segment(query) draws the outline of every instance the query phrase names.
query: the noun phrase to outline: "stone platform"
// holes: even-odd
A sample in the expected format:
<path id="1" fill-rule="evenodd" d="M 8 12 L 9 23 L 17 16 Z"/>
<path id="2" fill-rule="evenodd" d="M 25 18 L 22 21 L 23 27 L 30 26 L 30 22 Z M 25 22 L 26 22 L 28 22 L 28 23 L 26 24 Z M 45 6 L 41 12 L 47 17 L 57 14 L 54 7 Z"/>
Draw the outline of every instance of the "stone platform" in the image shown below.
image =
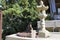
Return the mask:
<path id="1" fill-rule="evenodd" d="M 47 38 L 35 38 L 23 37 L 16 36 L 16 34 L 14 34 L 6 36 L 6 39 L 4 40 L 60 40 L 60 32 L 51 32 L 51 36 Z"/>

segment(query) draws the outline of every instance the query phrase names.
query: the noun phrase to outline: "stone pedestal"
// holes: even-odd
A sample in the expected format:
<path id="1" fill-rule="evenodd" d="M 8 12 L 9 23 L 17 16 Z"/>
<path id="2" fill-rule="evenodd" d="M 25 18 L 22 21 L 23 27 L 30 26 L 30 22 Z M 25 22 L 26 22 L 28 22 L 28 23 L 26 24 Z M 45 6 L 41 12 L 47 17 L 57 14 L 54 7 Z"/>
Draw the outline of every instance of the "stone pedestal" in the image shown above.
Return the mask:
<path id="1" fill-rule="evenodd" d="M 43 30 L 39 31 L 38 35 L 39 34 L 38 38 L 39 37 L 46 38 L 50 36 L 50 32 L 46 30 Z"/>
<path id="2" fill-rule="evenodd" d="M 36 38 L 36 30 L 31 30 L 31 38 Z"/>

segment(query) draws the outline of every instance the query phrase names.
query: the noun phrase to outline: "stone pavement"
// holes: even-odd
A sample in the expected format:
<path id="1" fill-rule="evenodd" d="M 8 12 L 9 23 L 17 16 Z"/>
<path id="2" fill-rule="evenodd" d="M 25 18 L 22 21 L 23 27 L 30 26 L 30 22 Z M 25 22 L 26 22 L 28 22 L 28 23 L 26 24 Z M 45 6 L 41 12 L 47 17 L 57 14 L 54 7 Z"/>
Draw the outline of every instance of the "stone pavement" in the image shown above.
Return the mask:
<path id="1" fill-rule="evenodd" d="M 14 34 L 6 36 L 6 39 L 4 40 L 60 40 L 60 32 L 51 32 L 51 36 L 47 38 L 33 38 L 21 37 L 15 35 L 17 34 Z"/>

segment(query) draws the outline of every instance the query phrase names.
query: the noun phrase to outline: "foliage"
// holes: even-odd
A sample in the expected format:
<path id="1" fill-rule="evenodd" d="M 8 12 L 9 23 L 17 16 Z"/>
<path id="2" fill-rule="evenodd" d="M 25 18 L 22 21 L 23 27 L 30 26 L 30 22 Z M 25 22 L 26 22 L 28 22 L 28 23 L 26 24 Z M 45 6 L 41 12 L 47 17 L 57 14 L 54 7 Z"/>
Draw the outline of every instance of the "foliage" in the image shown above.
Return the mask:
<path id="1" fill-rule="evenodd" d="M 46 20 L 51 20 L 51 18 L 50 14 L 46 14 L 48 15 L 46 18 Z"/>
<path id="2" fill-rule="evenodd" d="M 13 33 L 22 32 L 22 31 L 26 31 L 27 25 L 29 24 L 29 22 L 32 22 L 32 24 L 34 28 L 36 27 L 36 21 L 39 19 L 37 17 L 38 14 L 37 14 L 37 11 L 36 11 L 36 5 L 37 5 L 37 3 L 36 0 L 2 0 L 2 4 L 4 8 L 4 11 L 3 11 L 3 33 L 2 33 L 2 37 L 4 38 L 6 35 L 13 34 Z M 4 40 L 4 39 L 3 39 Z"/>

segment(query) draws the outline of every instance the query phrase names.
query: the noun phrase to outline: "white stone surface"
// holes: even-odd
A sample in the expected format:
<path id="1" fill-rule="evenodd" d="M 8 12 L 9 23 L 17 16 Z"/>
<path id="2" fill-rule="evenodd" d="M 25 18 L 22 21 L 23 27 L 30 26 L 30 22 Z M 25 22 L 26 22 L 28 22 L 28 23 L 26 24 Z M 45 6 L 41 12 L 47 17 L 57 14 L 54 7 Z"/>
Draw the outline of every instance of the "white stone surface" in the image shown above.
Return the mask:
<path id="1" fill-rule="evenodd" d="M 55 21 L 46 21 L 45 23 L 45 27 L 55 27 Z M 39 20 L 37 23 L 38 27 L 41 27 L 40 22 Z"/>
<path id="2" fill-rule="evenodd" d="M 55 20 L 55 27 L 60 27 L 60 20 Z"/>
<path id="3" fill-rule="evenodd" d="M 60 20 L 48 20 L 50 21 L 46 21 L 45 24 L 46 27 L 60 27 Z M 41 21 L 37 21 L 38 28 L 39 27 L 41 27 L 40 22 Z"/>
<path id="4" fill-rule="evenodd" d="M 46 21 L 46 22 L 45 26 L 48 27 L 55 27 L 55 21 Z"/>
<path id="5" fill-rule="evenodd" d="M 4 40 L 60 40 L 60 32 L 52 32 L 50 37 L 46 38 L 33 38 L 21 37 L 15 35 L 17 34 L 14 34 L 6 36 L 6 39 Z"/>

